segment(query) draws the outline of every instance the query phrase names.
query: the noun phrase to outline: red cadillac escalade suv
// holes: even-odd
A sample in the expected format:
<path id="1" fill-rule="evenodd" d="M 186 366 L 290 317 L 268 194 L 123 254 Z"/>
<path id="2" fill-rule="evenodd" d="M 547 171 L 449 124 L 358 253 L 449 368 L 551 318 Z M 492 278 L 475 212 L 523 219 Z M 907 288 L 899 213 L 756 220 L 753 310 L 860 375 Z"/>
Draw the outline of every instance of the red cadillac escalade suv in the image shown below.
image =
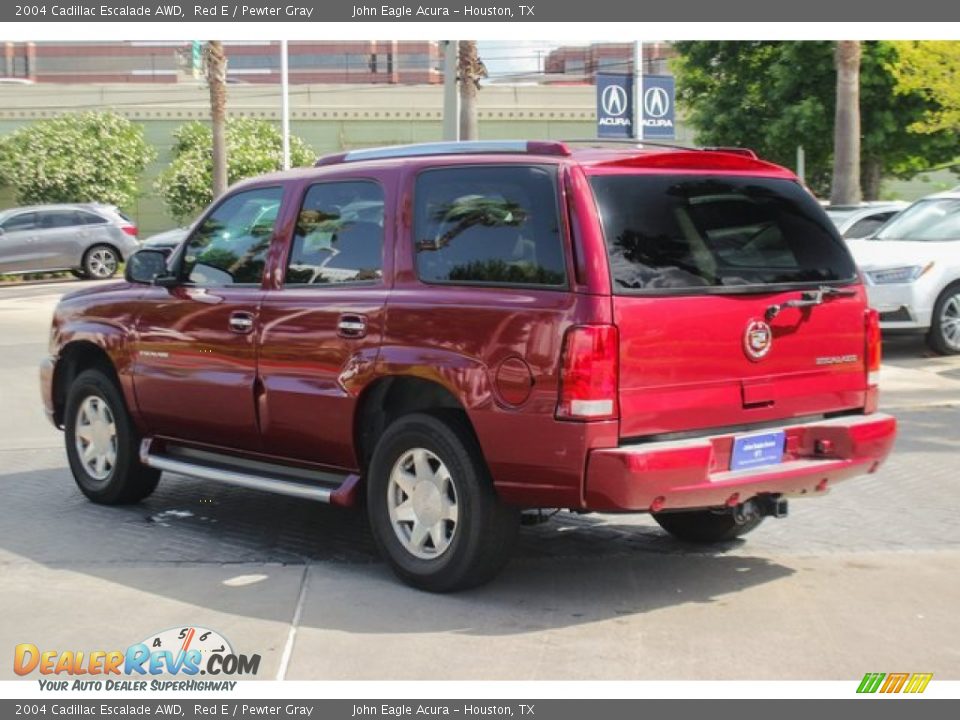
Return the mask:
<path id="1" fill-rule="evenodd" d="M 315 166 L 238 183 L 208 209 L 173 256 L 145 249 L 129 259 L 124 282 L 68 295 L 57 307 L 42 382 L 47 414 L 64 432 L 70 466 L 81 491 L 98 504 L 134 503 L 153 492 L 162 471 L 347 506 L 365 501 L 376 543 L 396 574 L 415 587 L 444 592 L 476 585 L 492 577 L 506 560 L 524 509 L 650 513 L 668 533 L 690 542 L 721 542 L 745 534 L 770 515 L 783 516 L 788 496 L 819 496 L 836 483 L 877 469 L 894 444 L 896 420 L 876 411 L 881 334 L 851 257 L 824 212 L 790 172 L 742 150 L 649 147 L 581 147 L 555 142 L 480 142 L 361 150 L 323 158 Z"/>

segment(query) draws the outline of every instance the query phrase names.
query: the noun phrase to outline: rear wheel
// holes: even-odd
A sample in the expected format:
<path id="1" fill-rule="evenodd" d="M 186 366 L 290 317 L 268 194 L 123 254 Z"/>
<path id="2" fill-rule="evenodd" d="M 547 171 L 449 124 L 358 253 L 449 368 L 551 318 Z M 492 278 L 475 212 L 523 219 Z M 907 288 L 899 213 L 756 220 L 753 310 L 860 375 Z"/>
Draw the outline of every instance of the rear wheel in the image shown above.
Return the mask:
<path id="1" fill-rule="evenodd" d="M 89 249 L 84 256 L 83 267 L 84 274 L 91 279 L 108 279 L 116 273 L 119 266 L 120 259 L 116 250 L 106 245 L 97 245 Z"/>
<path id="2" fill-rule="evenodd" d="M 418 413 L 402 417 L 388 428 L 376 447 L 370 465 L 367 493 L 368 512 L 374 537 L 381 552 L 395 573 L 405 582 L 420 589 L 436 592 L 457 591 L 481 584 L 492 578 L 507 561 L 519 526 L 519 511 L 501 503 L 497 497 L 479 449 L 464 420 L 456 413 L 445 414 L 443 418 Z"/>
<path id="3" fill-rule="evenodd" d="M 761 524 L 764 516 L 754 513 L 749 514 L 726 510 L 700 510 L 659 513 L 652 515 L 657 523 L 667 532 L 678 539 L 689 542 L 707 544 L 733 540 L 751 531 Z"/>
<path id="4" fill-rule="evenodd" d="M 65 412 L 65 437 L 68 460 L 77 485 L 88 498 L 96 503 L 111 505 L 137 502 L 151 494 L 158 483 L 160 473 L 141 464 L 138 455 L 140 439 L 127 412 L 121 392 L 109 375 L 98 369 L 90 369 L 79 374 L 69 389 Z"/>
<path id="5" fill-rule="evenodd" d="M 938 298 L 934 307 L 930 328 L 927 338 L 928 345 L 935 351 L 941 354 L 960 354 L 960 281 L 947 287 Z"/>

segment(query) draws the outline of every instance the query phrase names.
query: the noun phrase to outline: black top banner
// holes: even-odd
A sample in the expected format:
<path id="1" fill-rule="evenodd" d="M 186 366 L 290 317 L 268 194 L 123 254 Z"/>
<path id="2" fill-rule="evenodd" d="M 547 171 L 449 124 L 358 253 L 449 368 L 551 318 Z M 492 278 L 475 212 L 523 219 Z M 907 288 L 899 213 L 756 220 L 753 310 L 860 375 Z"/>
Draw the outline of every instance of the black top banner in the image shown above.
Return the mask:
<path id="1" fill-rule="evenodd" d="M 384 4 L 354 0 L 233 0 L 178 2 L 131 0 L 26 0 L 22 3 L 3 3 L 0 7 L 0 22 L 224 22 L 647 22 L 881 22 L 956 22 L 960 17 L 960 3 L 945 3 L 941 0 L 875 0 L 867 7 L 854 0 L 810 0 L 800 3 L 765 0 L 687 0 L 681 3 L 645 1 L 629 3 L 622 0 L 526 0 L 527 5 L 511 1 L 479 0 L 475 3 L 458 0 L 434 0 L 425 4 L 394 2 Z"/>

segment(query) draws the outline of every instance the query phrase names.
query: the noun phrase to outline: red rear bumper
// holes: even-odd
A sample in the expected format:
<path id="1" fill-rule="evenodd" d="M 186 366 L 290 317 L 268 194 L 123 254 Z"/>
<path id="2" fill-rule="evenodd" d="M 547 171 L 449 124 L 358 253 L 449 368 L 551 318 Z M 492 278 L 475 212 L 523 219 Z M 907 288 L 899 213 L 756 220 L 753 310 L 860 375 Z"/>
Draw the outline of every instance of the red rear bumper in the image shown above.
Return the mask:
<path id="1" fill-rule="evenodd" d="M 767 493 L 789 495 L 819 494 L 837 482 L 875 471 L 891 451 L 896 434 L 896 419 L 877 412 L 870 415 L 849 416 L 775 428 L 785 430 L 786 440 L 783 461 L 777 465 L 737 472 L 729 471 L 734 434 L 725 434 L 686 440 L 646 443 L 591 451 L 588 461 L 585 488 L 585 508 L 601 511 L 657 511 L 663 509 L 712 507 L 738 504 L 756 495 Z"/>

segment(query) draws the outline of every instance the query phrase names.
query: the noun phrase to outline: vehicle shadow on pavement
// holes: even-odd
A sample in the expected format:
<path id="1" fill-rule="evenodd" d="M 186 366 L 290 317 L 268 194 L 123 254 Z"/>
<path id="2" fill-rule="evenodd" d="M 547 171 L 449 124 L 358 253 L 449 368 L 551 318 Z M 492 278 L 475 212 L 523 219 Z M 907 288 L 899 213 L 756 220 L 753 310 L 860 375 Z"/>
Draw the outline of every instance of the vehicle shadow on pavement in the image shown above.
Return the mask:
<path id="1" fill-rule="evenodd" d="M 379 559 L 363 514 L 294 499 L 176 477 L 164 478 L 154 496 L 134 507 L 104 507 L 91 504 L 76 489 L 66 467 L 0 475 L 0 564 L 35 563 L 45 566 L 45 601 L 54 602 L 60 592 L 69 607 L 78 572 L 96 584 L 101 581 L 177 601 L 187 597 L 209 611 L 289 623 L 301 582 L 307 582 L 302 625 L 362 633 L 455 631 L 473 634 L 517 635 L 546 627 L 565 627 L 687 603 L 704 603 L 791 575 L 794 570 L 759 557 L 723 555 L 741 541 L 707 551 L 674 541 L 651 525 L 620 525 L 615 516 L 578 516 L 565 513 L 548 523 L 522 529 L 514 559 L 490 585 L 455 595 L 427 595 L 401 585 Z M 231 577 L 275 576 L 279 584 L 254 583 L 244 587 L 231 586 Z M 396 612 L 417 608 L 404 624 L 396 624 Z"/>

